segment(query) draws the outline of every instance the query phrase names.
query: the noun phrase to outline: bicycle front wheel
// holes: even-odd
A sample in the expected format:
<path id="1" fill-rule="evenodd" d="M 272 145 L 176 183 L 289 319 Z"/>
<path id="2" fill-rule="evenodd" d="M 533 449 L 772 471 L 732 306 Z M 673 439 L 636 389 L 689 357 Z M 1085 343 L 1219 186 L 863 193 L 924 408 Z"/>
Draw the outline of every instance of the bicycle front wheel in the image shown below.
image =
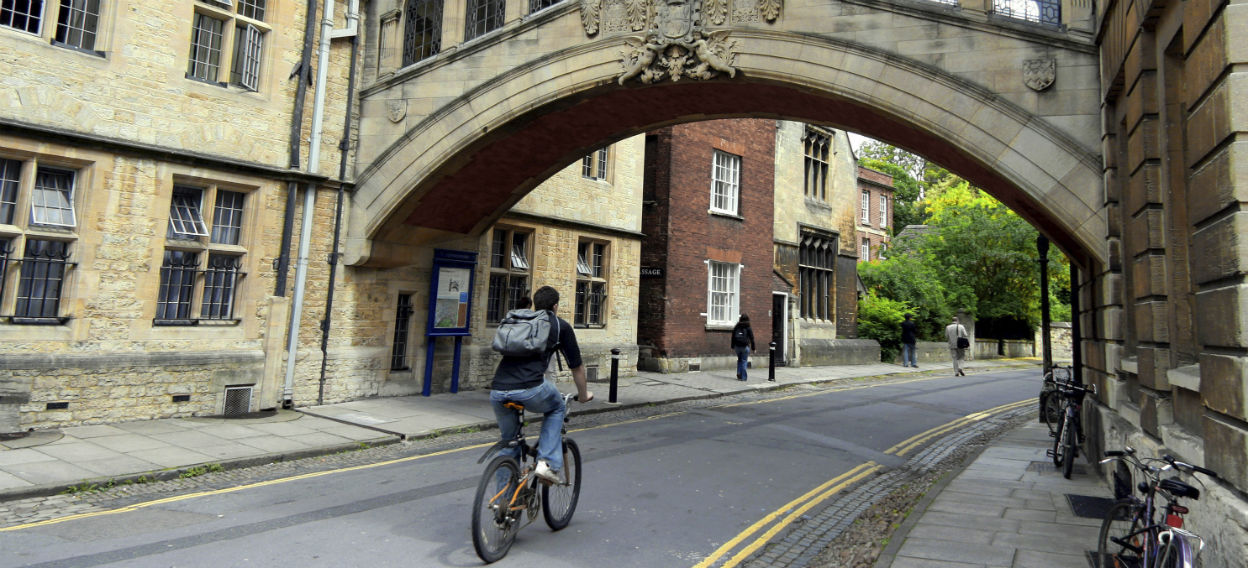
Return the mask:
<path id="1" fill-rule="evenodd" d="M 1103 520 L 1098 541 L 1098 565 L 1102 568 L 1142 568 L 1142 555 L 1148 534 L 1143 527 L 1143 521 L 1139 518 L 1140 506 L 1133 502 L 1121 502 L 1111 506 Z"/>
<path id="2" fill-rule="evenodd" d="M 1062 468 L 1065 458 L 1065 446 L 1063 437 L 1068 429 L 1064 415 L 1058 422 L 1053 444 L 1052 455 L 1053 464 L 1057 468 Z"/>
<path id="3" fill-rule="evenodd" d="M 545 521 L 552 530 L 557 531 L 563 529 L 569 524 L 578 502 L 581 483 L 581 454 L 575 441 L 569 438 L 564 438 L 564 463 L 561 475 L 563 481 L 557 484 L 543 485 L 542 489 L 543 511 Z"/>
<path id="4" fill-rule="evenodd" d="M 520 470 L 518 462 L 511 457 L 499 456 L 490 462 L 480 480 L 474 501 L 472 517 L 472 534 L 474 547 L 479 557 L 487 563 L 495 562 L 506 555 L 514 541 L 515 536 L 520 526 L 522 510 L 512 511 L 511 502 L 520 483 Z"/>
<path id="5" fill-rule="evenodd" d="M 1039 401 L 1040 405 L 1040 421 L 1048 427 L 1051 436 L 1056 436 L 1056 429 L 1062 417 L 1061 406 L 1060 407 L 1061 400 L 1056 390 L 1050 390 L 1041 393 Z"/>
<path id="6" fill-rule="evenodd" d="M 1072 475 L 1073 467 L 1077 453 L 1077 425 L 1073 421 L 1068 419 L 1063 429 L 1062 436 L 1064 444 L 1063 469 L 1063 474 L 1066 479 L 1070 479 Z"/>

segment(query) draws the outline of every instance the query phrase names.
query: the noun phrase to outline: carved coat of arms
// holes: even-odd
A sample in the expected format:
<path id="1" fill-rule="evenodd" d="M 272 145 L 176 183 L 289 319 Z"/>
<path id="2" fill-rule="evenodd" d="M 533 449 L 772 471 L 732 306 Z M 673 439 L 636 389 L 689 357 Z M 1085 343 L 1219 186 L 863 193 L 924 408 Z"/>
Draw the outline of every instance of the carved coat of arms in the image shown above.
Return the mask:
<path id="1" fill-rule="evenodd" d="M 1039 59 L 1024 60 L 1023 65 L 1023 76 L 1024 84 L 1030 88 L 1038 92 L 1047 89 L 1054 83 L 1056 76 L 1056 58 L 1041 58 Z"/>
<path id="2" fill-rule="evenodd" d="M 625 37 L 626 50 L 621 52 L 623 69 L 617 80 L 622 85 L 635 78 L 644 83 L 652 83 L 665 79 L 676 81 L 686 78 L 704 80 L 723 75 L 736 77 L 734 42 L 728 39 L 729 29 L 705 29 L 706 24 L 718 26 L 729 24 L 729 0 L 580 0 L 581 18 L 586 34 L 590 36 L 613 31 L 638 34 Z M 783 0 L 734 0 L 733 5 L 748 7 L 745 13 L 760 15 L 770 23 L 779 16 Z"/>
<path id="3" fill-rule="evenodd" d="M 407 109 L 407 104 L 405 99 L 392 99 L 386 101 L 387 118 L 393 123 L 397 123 L 405 117 Z"/>

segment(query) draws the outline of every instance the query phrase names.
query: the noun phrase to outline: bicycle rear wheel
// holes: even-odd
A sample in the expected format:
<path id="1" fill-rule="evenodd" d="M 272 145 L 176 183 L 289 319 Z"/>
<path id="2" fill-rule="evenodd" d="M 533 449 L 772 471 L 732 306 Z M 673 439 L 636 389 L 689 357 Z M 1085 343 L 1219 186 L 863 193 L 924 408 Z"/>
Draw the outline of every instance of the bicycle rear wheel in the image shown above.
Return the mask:
<path id="1" fill-rule="evenodd" d="M 557 531 L 563 529 L 569 524 L 578 502 L 581 483 L 581 456 L 577 444 L 571 438 L 564 438 L 564 463 L 561 475 L 564 479 L 563 483 L 542 486 L 543 513 L 545 521 L 552 530 Z"/>
<path id="2" fill-rule="evenodd" d="M 1121 502 L 1111 506 L 1103 520 L 1098 541 L 1098 565 L 1102 568 L 1142 568 L 1142 554 L 1148 534 L 1143 528 L 1143 520 L 1139 518 L 1140 505 L 1134 502 Z"/>
<path id="3" fill-rule="evenodd" d="M 487 563 L 495 562 L 506 555 L 513 542 L 521 523 L 521 511 L 510 511 L 511 500 L 520 482 L 520 470 L 518 462 L 511 457 L 499 456 L 490 462 L 480 480 L 474 500 L 472 519 L 472 534 L 474 547 L 479 557 Z"/>

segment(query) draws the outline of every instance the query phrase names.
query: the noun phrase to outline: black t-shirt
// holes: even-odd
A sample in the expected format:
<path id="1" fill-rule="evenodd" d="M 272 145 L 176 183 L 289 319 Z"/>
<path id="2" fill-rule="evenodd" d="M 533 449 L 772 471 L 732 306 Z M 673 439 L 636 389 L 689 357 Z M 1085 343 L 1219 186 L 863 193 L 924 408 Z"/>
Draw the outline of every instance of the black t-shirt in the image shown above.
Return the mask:
<path id="1" fill-rule="evenodd" d="M 910 320 L 902 321 L 901 328 L 901 342 L 907 344 L 916 344 L 917 326 L 914 321 Z"/>
<path id="2" fill-rule="evenodd" d="M 554 352 L 550 350 L 547 354 L 530 357 L 503 357 L 496 370 L 491 386 L 492 390 L 515 390 L 531 388 L 542 383 L 545 371 Z M 559 348 L 569 369 L 579 367 L 583 364 L 575 333 L 571 325 L 561 318 L 557 318 L 559 326 Z"/>

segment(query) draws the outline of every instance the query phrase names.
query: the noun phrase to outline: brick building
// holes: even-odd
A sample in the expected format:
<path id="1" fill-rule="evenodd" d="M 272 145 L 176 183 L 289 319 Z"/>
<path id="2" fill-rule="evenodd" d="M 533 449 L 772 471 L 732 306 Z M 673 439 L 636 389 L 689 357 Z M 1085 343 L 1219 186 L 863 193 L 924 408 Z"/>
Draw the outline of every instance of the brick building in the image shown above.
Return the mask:
<path id="1" fill-rule="evenodd" d="M 768 343 L 775 340 L 780 364 L 815 364 L 832 360 L 847 346 L 836 341 L 853 335 L 856 300 L 854 289 L 853 157 L 845 133 L 796 123 L 761 119 L 734 119 L 690 123 L 650 132 L 646 138 L 646 169 L 638 326 L 639 368 L 667 371 L 730 368 L 735 362 L 728 335 L 741 313 L 749 314 L 756 339 L 756 360 L 765 364 Z"/>
<path id="2" fill-rule="evenodd" d="M 884 258 L 890 238 L 890 228 L 892 227 L 893 199 L 892 176 L 867 167 L 858 166 L 859 203 L 857 216 L 859 237 L 858 248 L 858 261 L 862 262 Z"/>
<path id="3" fill-rule="evenodd" d="M 741 314 L 750 315 L 757 344 L 765 344 L 770 336 L 770 281 L 774 170 L 775 120 L 741 119 L 697 122 L 668 127 L 647 134 L 643 218 L 644 238 L 641 249 L 642 276 L 639 293 L 638 342 L 643 352 L 639 367 L 667 371 L 725 368 L 736 363 L 730 345 L 730 332 Z"/>

